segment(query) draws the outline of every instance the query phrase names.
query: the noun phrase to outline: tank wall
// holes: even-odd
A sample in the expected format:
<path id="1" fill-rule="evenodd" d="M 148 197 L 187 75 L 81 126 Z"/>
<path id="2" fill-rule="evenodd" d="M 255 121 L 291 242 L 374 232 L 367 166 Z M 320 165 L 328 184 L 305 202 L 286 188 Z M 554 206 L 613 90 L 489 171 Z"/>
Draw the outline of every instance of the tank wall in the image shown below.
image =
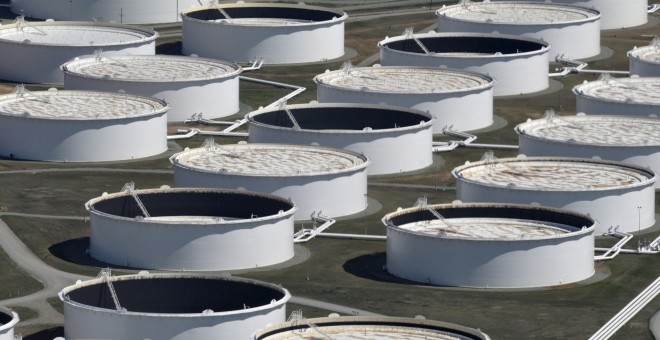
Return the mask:
<path id="1" fill-rule="evenodd" d="M 351 172 L 303 177 L 290 176 L 284 177 L 268 177 L 232 175 L 226 175 L 202 172 L 183 168 L 175 165 L 174 170 L 175 186 L 180 187 L 204 187 L 234 189 L 242 188 L 246 190 L 272 194 L 285 198 L 290 199 L 297 204 L 299 208 L 294 217 L 297 220 L 309 220 L 312 213 L 322 211 L 324 216 L 333 217 L 344 216 L 360 212 L 366 209 L 367 181 L 367 172 L 366 168 Z"/>
<path id="2" fill-rule="evenodd" d="M 496 33 L 516 35 L 521 35 L 544 40 L 550 44 L 549 58 L 553 59 L 558 55 L 563 54 L 566 58 L 577 59 L 585 58 L 595 56 L 600 53 L 600 20 L 598 19 L 578 24 L 574 23 L 543 25 L 513 25 L 497 24 L 482 22 L 468 22 L 440 16 L 438 23 L 438 32 L 466 32 L 489 33 Z"/>
<path id="3" fill-rule="evenodd" d="M 436 67 L 443 66 L 449 68 L 470 71 L 489 75 L 496 80 L 493 89 L 494 96 L 513 95 L 536 92 L 546 89 L 549 85 L 548 74 L 549 54 L 548 50 L 534 54 L 522 56 L 507 56 L 484 58 L 458 57 L 428 56 L 420 54 L 402 53 L 386 48 L 380 48 L 380 61 L 383 66 L 419 66 Z"/>
<path id="4" fill-rule="evenodd" d="M 228 270 L 252 268 L 271 265 L 283 262 L 293 257 L 293 215 L 277 217 L 267 221 L 244 222 L 239 224 L 200 224 L 196 225 L 192 222 L 170 223 L 148 223 L 138 220 L 121 220 L 93 213 L 91 213 L 90 254 L 96 259 L 113 264 L 137 268 L 171 270 Z M 159 247 L 144 247 L 157 239 Z"/>
<path id="5" fill-rule="evenodd" d="M 368 168 L 368 175 L 392 174 L 422 169 L 432 164 L 432 129 L 431 125 L 416 130 L 396 131 L 370 134 L 366 133 L 339 133 L 304 131 L 275 128 L 251 123 L 249 129 L 250 133 L 249 138 L 249 143 L 270 143 L 301 144 L 310 145 L 317 142 L 320 146 L 345 149 L 366 155 L 371 162 Z"/>
<path id="6" fill-rule="evenodd" d="M 612 147 L 592 145 L 578 145 L 567 143 L 550 142 L 546 140 L 536 138 L 532 138 L 528 135 L 522 134 L 518 134 L 519 146 L 519 153 L 529 156 L 552 156 L 571 157 L 590 158 L 597 156 L 604 160 L 618 161 L 649 168 L 660 174 L 660 146 L 620 147 Z M 656 180 L 655 187 L 660 189 L 660 182 Z"/>
<path id="7" fill-rule="evenodd" d="M 103 49 L 104 55 L 155 55 L 155 40 L 116 46 L 43 46 L 27 44 L 8 43 L 0 41 L 0 49 L 4 55 L 0 67 L 0 79 L 22 83 L 32 83 L 63 84 L 63 74 L 59 67 L 67 61 L 79 56 L 93 54 L 96 49 Z"/>
<path id="8" fill-rule="evenodd" d="M 166 114 L 162 113 L 154 116 L 123 119 L 99 120 L 70 120 L 36 119 L 21 117 L 0 116 L 0 156 L 19 159 L 34 160 L 81 162 L 109 161 L 124 160 L 153 156 L 167 151 L 167 127 Z"/>
<path id="9" fill-rule="evenodd" d="M 594 242 L 593 233 L 543 240 L 513 240 L 509 241 L 452 239 L 430 237 L 411 234 L 392 228 L 388 228 L 387 237 L 387 270 L 393 275 L 414 281 L 436 285 L 464 287 L 495 288 L 512 288 L 550 286 L 580 281 L 589 278 L 594 272 Z"/>
<path id="10" fill-rule="evenodd" d="M 239 80 L 238 76 L 220 80 L 212 80 L 189 82 L 132 82 L 83 77 L 66 72 L 64 76 L 64 85 L 67 90 L 87 90 L 113 92 L 123 90 L 127 93 L 152 97 L 163 100 L 170 104 L 170 109 L 167 114 L 169 122 L 179 122 L 190 118 L 194 114 L 202 113 L 204 118 L 213 119 L 232 115 L 239 111 Z"/>
<path id="11" fill-rule="evenodd" d="M 637 103 L 630 103 L 614 101 L 607 101 L 576 94 L 576 112 L 582 112 L 588 115 L 613 115 L 636 116 L 642 116 L 647 117 L 653 114 L 657 116 L 660 109 L 660 105 L 653 105 Z"/>
<path id="12" fill-rule="evenodd" d="M 478 202 L 509 203 L 529 204 L 535 202 L 539 203 L 543 206 L 562 208 L 590 215 L 598 221 L 597 234 L 605 233 L 610 226 L 619 226 L 619 231 L 626 232 L 633 232 L 638 230 L 638 217 L 641 229 L 647 228 L 655 224 L 655 192 L 654 183 L 650 182 L 646 185 L 635 188 L 614 189 L 610 190 L 589 191 L 585 187 L 585 191 L 568 192 L 525 190 L 520 190 L 505 188 L 494 188 L 457 179 L 456 183 L 457 199 L 467 203 Z M 642 209 L 637 209 L 638 205 Z"/>
<path id="13" fill-rule="evenodd" d="M 325 23 L 317 23 L 313 25 L 298 25 L 269 27 L 245 26 L 207 22 L 202 22 L 183 17 L 183 42 L 182 51 L 184 55 L 196 54 L 200 56 L 236 62 L 248 62 L 257 58 L 262 58 L 266 64 L 279 64 L 309 62 L 313 62 L 337 58 L 344 55 L 344 21 L 339 19 Z"/>
<path id="14" fill-rule="evenodd" d="M 398 94 L 354 91 L 344 89 L 318 85 L 317 90 L 317 98 L 319 103 L 342 102 L 373 104 L 385 103 L 390 105 L 407 107 L 431 113 L 436 120 L 433 125 L 433 134 L 441 134 L 443 127 L 453 125 L 453 129 L 460 131 L 470 131 L 490 126 L 493 122 L 493 87 L 457 93 L 442 93 L 424 94 L 402 93 Z"/>
<path id="15" fill-rule="evenodd" d="M 10 0 L 10 10 L 17 14 L 23 14 L 29 18 L 82 21 L 93 21 L 95 17 L 99 21 L 132 24 L 174 22 L 179 21 L 179 13 L 188 8 L 200 4 L 195 0 L 142 0 L 138 1 L 132 0 L 77 0 L 73 2 L 68 0 Z"/>
<path id="16" fill-rule="evenodd" d="M 660 63 L 652 63 L 644 61 L 636 57 L 629 56 L 629 70 L 631 75 L 637 75 L 641 77 L 660 77 Z"/>
<path id="17" fill-rule="evenodd" d="M 260 311 L 247 312 L 233 315 L 216 316 L 178 317 L 167 317 L 162 314 L 158 316 L 119 314 L 115 311 L 107 310 L 90 310 L 64 302 L 65 335 L 66 339 L 133 339 L 137 340 L 148 339 L 248 339 L 251 334 L 269 324 L 277 324 L 285 321 L 286 317 L 285 305 L 276 305 L 271 308 Z"/>

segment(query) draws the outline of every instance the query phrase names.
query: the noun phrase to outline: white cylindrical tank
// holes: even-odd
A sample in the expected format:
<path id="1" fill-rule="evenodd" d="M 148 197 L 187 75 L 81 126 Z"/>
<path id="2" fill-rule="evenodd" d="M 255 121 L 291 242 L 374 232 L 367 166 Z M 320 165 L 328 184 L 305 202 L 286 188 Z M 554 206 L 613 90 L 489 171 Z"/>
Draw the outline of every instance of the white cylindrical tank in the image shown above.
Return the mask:
<path id="1" fill-rule="evenodd" d="M 19 315 L 15 312 L 8 308 L 0 306 L 0 340 L 15 340 L 14 333 L 14 329 L 16 325 L 20 320 Z"/>
<path id="2" fill-rule="evenodd" d="M 268 325 L 286 321 L 285 303 L 292 297 L 287 290 L 278 285 L 252 280 L 221 276 L 174 274 L 150 274 L 142 271 L 140 274 L 110 277 L 106 276 L 74 284 L 63 289 L 58 295 L 64 306 L 64 331 L 67 339 L 237 339 L 248 339 L 252 333 Z M 157 242 L 146 246 L 158 247 Z"/>
<path id="3" fill-rule="evenodd" d="M 63 20 L 100 21 L 133 24 L 166 23 L 179 21 L 179 13 L 189 7 L 199 5 L 198 0 L 142 0 L 138 1 L 132 0 L 50 0 L 46 1 L 40 0 L 10 0 L 10 10 L 19 15 L 24 15 L 30 18 Z"/>
<path id="4" fill-rule="evenodd" d="M 93 22 L 28 22 L 19 20 L 13 24 L 0 26 L 0 49 L 2 53 L 2 61 L 0 65 L 0 79 L 23 83 L 46 83 L 61 84 L 64 79 L 59 65 L 77 56 L 92 54 L 97 50 L 103 50 L 105 54 L 110 56 L 121 55 L 155 55 L 155 41 L 158 35 L 154 30 L 124 25 Z"/>
<path id="5" fill-rule="evenodd" d="M 594 274 L 594 231 L 597 223 L 591 217 L 571 211 L 523 205 L 481 204 L 430 205 L 400 210 L 385 216 L 382 221 L 387 227 L 387 271 L 398 277 L 427 284 L 455 287 L 500 288 L 523 288 L 561 285 L 585 280 Z"/>
<path id="6" fill-rule="evenodd" d="M 648 4 L 648 0 L 531 0 L 535 2 L 541 2 L 563 4 L 568 4 L 588 8 L 593 8 L 597 10 L 601 13 L 601 29 L 603 30 L 627 28 L 642 25 L 647 23 L 648 17 L 647 10 Z M 529 2 L 530 0 L 523 0 Z"/>
<path id="7" fill-rule="evenodd" d="M 157 189 L 133 191 L 146 211 L 146 215 L 132 194 L 126 191 L 97 197 L 87 202 L 85 206 L 90 216 L 90 255 L 94 258 L 107 263 L 135 268 L 167 270 L 225 270 L 248 269 L 273 265 L 286 261 L 293 257 L 293 214 L 297 209 L 292 202 L 276 196 L 242 191 L 211 189 Z M 156 243 L 158 247 L 146 247 L 151 243 Z"/>
<path id="8" fill-rule="evenodd" d="M 406 339 L 410 340 L 437 339 L 486 340 L 490 340 L 489 336 L 479 330 L 445 322 L 416 318 L 361 316 L 330 316 L 330 317 L 307 319 L 306 322 L 291 321 L 267 327 L 252 335 L 251 340 L 283 340 L 288 339 L 311 340 L 319 339 L 319 334 L 324 334 L 326 339 Z"/>
<path id="9" fill-rule="evenodd" d="M 576 112 L 591 115 L 621 115 L 652 116 L 657 117 L 660 113 L 660 77 L 644 77 L 616 78 L 606 75 L 597 80 L 588 82 L 586 80 L 583 84 L 575 86 L 572 91 L 576 96 Z"/>
<path id="10" fill-rule="evenodd" d="M 279 144 L 252 144 L 218 145 L 208 141 L 203 147 L 184 151 L 171 157 L 170 160 L 174 167 L 175 183 L 177 187 L 202 187 L 240 189 L 268 193 L 291 199 L 299 208 L 295 215 L 296 220 L 308 220 L 314 212 L 330 217 L 345 216 L 363 211 L 367 204 L 367 168 L 370 162 L 365 156 L 350 151 L 311 146 L 299 146 Z"/>
<path id="11" fill-rule="evenodd" d="M 346 63 L 340 70 L 330 71 L 318 75 L 313 79 L 317 85 L 317 93 L 318 101 L 324 103 L 338 103 L 347 102 L 354 103 L 377 104 L 385 103 L 390 105 L 408 107 L 431 113 L 435 119 L 433 133 L 440 134 L 444 127 L 453 126 L 453 130 L 464 131 L 474 130 L 490 126 L 493 122 L 493 78 L 485 75 L 465 71 L 435 68 L 415 67 L 354 67 Z"/>
<path id="12" fill-rule="evenodd" d="M 385 66 L 410 66 L 445 67 L 486 74 L 492 77 L 496 80 L 493 91 L 495 96 L 517 95 L 541 91 L 549 86 L 548 70 L 549 56 L 549 44 L 541 40 L 527 37 L 485 33 L 442 33 L 430 32 L 421 34 L 405 35 L 385 39 L 379 42 L 381 64 Z"/>
<path id="13" fill-rule="evenodd" d="M 315 62 L 338 58 L 344 55 L 344 23 L 348 14 L 338 10 L 300 4 L 244 3 L 233 4 L 224 4 L 190 8 L 182 13 L 183 44 L 182 51 L 185 55 L 195 54 L 200 56 L 236 62 L 246 62 L 260 59 L 269 64 L 282 64 Z"/>
<path id="14" fill-rule="evenodd" d="M 210 59 L 163 55 L 151 56 L 121 56 L 107 57 L 98 55 L 76 58 L 61 66 L 64 76 L 64 87 L 70 90 L 87 90 L 117 92 L 123 90 L 124 92 L 157 98 L 166 101 L 171 108 L 168 114 L 168 122 L 178 122 L 190 119 L 193 115 L 210 119 L 225 117 L 239 112 L 239 75 L 242 71 L 241 67 L 233 63 Z"/>
<path id="15" fill-rule="evenodd" d="M 167 104 L 157 99 L 126 94 L 85 91 L 60 91 L 53 89 L 48 91 L 30 92 L 19 86 L 14 93 L 0 96 L 0 156 L 10 158 L 29 160 L 75 162 L 96 162 L 126 160 L 148 157 L 160 154 L 167 150 Z"/>
<path id="16" fill-rule="evenodd" d="M 655 38 L 649 46 L 637 47 L 627 53 L 629 60 L 629 70 L 631 75 L 636 75 L 642 77 L 660 77 L 660 38 Z"/>
<path id="17" fill-rule="evenodd" d="M 660 174 L 660 119 L 628 116 L 568 116 L 564 117 L 549 117 L 520 124 L 514 129 L 518 133 L 519 153 L 529 156 L 552 156 L 594 158 L 624 162 L 648 168 Z M 660 181 L 656 181 L 656 188 L 660 189 Z"/>
<path id="18" fill-rule="evenodd" d="M 467 164 L 453 169 L 452 174 L 456 179 L 457 198 L 464 202 L 518 203 L 523 204 L 537 203 L 543 206 L 562 208 L 572 210 L 592 216 L 599 223 L 596 233 L 606 233 L 610 227 L 617 228 L 622 232 L 630 232 L 651 227 L 655 222 L 655 183 L 658 177 L 652 170 L 626 163 L 577 158 L 524 157 L 497 159 L 486 157 L 486 160 Z"/>
<path id="19" fill-rule="evenodd" d="M 550 44 L 550 58 L 560 55 L 573 59 L 581 59 L 595 56 L 600 53 L 600 13 L 594 9 L 561 4 L 507 1 L 495 2 L 466 2 L 461 4 L 443 7 L 436 12 L 439 18 L 438 27 L 438 32 L 465 32 L 496 33 L 527 36 L 534 38 L 542 39 Z"/>
<path id="20" fill-rule="evenodd" d="M 313 145 L 347 149 L 367 156 L 371 162 L 367 170 L 370 175 L 392 174 L 422 169 L 432 164 L 432 135 L 433 117 L 428 113 L 406 108 L 382 105 L 351 104 L 331 103 L 321 104 L 290 105 L 284 108 L 268 108 L 252 112 L 247 117 L 249 124 L 249 142 L 254 143 L 275 143 Z"/>

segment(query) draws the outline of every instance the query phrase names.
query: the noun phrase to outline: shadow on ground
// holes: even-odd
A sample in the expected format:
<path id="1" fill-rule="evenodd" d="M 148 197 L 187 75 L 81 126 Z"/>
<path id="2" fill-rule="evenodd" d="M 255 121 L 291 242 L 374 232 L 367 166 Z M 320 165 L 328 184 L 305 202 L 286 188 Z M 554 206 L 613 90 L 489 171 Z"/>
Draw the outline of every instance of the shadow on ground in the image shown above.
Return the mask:
<path id="1" fill-rule="evenodd" d="M 30 335 L 22 337 L 23 340 L 50 340 L 54 339 L 58 337 L 64 337 L 64 326 L 59 326 L 40 331 Z"/>
<path id="2" fill-rule="evenodd" d="M 54 256 L 64 261 L 79 265 L 106 268 L 104 267 L 109 267 L 113 269 L 136 269 L 123 266 L 119 266 L 100 261 L 93 258 L 87 253 L 90 246 L 90 241 L 89 237 L 83 237 L 81 238 L 71 239 L 53 245 L 48 248 L 49 252 Z"/>

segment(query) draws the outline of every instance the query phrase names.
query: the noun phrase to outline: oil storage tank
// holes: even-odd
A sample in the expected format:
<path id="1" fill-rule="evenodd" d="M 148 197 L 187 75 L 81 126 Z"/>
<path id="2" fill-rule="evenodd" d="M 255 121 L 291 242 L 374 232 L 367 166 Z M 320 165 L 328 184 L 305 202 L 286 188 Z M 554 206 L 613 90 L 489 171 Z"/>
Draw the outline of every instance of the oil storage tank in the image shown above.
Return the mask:
<path id="1" fill-rule="evenodd" d="M 454 130 L 463 131 L 474 130 L 490 126 L 493 122 L 493 88 L 495 80 L 487 75 L 459 70 L 424 67 L 383 66 L 363 67 L 355 67 L 346 62 L 341 69 L 317 75 L 313 80 L 317 85 L 317 100 L 322 103 L 337 102 L 375 104 L 386 104 L 411 108 L 430 112 L 435 119 L 433 133 L 440 134 L 444 127 L 452 126 Z"/>
<path id="2" fill-rule="evenodd" d="M 594 240 L 595 220 L 588 216 L 570 211 L 536 206 L 478 203 L 474 204 L 449 204 L 427 205 L 398 210 L 385 216 L 382 221 L 387 226 L 387 271 L 398 277 L 427 284 L 456 287 L 495 288 L 523 288 L 552 286 L 577 282 L 591 277 L 594 273 Z"/>
<path id="3" fill-rule="evenodd" d="M 548 74 L 549 52 L 549 44 L 543 40 L 520 36 L 486 33 L 439 33 L 433 32 L 418 34 L 408 31 L 397 37 L 389 37 L 379 42 L 381 64 L 385 66 L 409 66 L 444 67 L 486 74 L 496 79 L 493 90 L 494 96 L 516 95 L 536 92 L 544 90 L 549 86 Z"/>
<path id="4" fill-rule="evenodd" d="M 307 340 L 319 339 L 321 333 L 330 339 L 404 339 L 413 340 L 436 339 L 485 340 L 490 340 L 489 336 L 479 330 L 459 325 L 433 320 L 404 318 L 400 317 L 387 317 L 343 316 L 307 319 L 295 311 L 289 321 L 264 328 L 252 335 L 251 340 L 283 340 L 292 339 Z"/>
<path id="5" fill-rule="evenodd" d="M 619 29 L 637 26 L 647 23 L 648 19 L 647 9 L 648 5 L 648 0 L 531 0 L 537 2 L 546 2 L 561 4 L 566 4 L 597 9 L 601 14 L 601 30 Z"/>
<path id="6" fill-rule="evenodd" d="M 0 96 L 0 156 L 10 158 L 29 160 L 69 162 L 97 162 L 127 160 L 154 156 L 167 151 L 167 103 L 156 99 L 126 94 L 85 91 L 59 91 L 55 89 L 35 92 L 25 90 L 23 86 L 18 86 L 14 93 Z"/>
<path id="7" fill-rule="evenodd" d="M 629 60 L 629 66 L 630 74 L 642 77 L 660 77 L 660 38 L 656 37 L 649 46 L 637 47 L 627 53 Z"/>
<path id="8" fill-rule="evenodd" d="M 660 112 L 660 77 L 640 77 L 616 78 L 606 74 L 595 81 L 585 81 L 583 84 L 575 86 L 572 90 L 576 97 L 576 112 L 591 115 L 626 115 L 649 116 L 657 117 Z"/>
<path id="9" fill-rule="evenodd" d="M 14 333 L 14 329 L 16 325 L 20 320 L 19 315 L 15 312 L 9 308 L 0 306 L 0 340 L 15 340 Z"/>
<path id="10" fill-rule="evenodd" d="M 596 233 L 606 233 L 610 227 L 617 228 L 622 232 L 630 232 L 651 227 L 655 222 L 655 183 L 658 177 L 652 170 L 626 163 L 580 158 L 552 157 L 523 157 L 498 159 L 489 154 L 480 161 L 466 164 L 453 169 L 452 174 L 456 180 L 457 198 L 464 202 L 479 202 L 535 204 L 572 210 L 592 216 L 599 224 Z"/>
<path id="11" fill-rule="evenodd" d="M 433 119 L 431 114 L 416 110 L 385 105 L 327 103 L 294 105 L 263 109 L 252 112 L 247 117 L 249 124 L 249 142 L 254 143 L 282 143 L 287 144 L 318 145 L 326 147 L 342 148 L 366 155 L 371 162 L 367 170 L 370 175 L 392 174 L 422 169 L 432 164 L 432 133 Z"/>
<path id="12" fill-rule="evenodd" d="M 634 116 L 572 116 L 560 117 L 549 114 L 546 118 L 528 121 L 519 125 L 515 129 L 518 135 L 519 147 L 519 152 L 528 156 L 552 156 L 594 158 L 624 162 L 652 169 L 655 173 L 660 173 L 660 119 Z M 660 182 L 656 181 L 656 189 L 660 189 Z"/>
<path id="13" fill-rule="evenodd" d="M 200 4 L 197 0 L 142 0 L 138 1 L 132 0 L 50 0 L 46 1 L 40 0 L 10 0 L 10 8 L 12 12 L 31 18 L 63 20 L 96 21 L 112 22 L 130 24 L 169 23 L 179 21 L 179 13 L 189 7 Z"/>
<path id="14" fill-rule="evenodd" d="M 477 2 L 466 1 L 456 5 L 446 6 L 436 11 L 439 18 L 438 25 L 438 32 L 453 32 L 496 33 L 527 36 L 534 38 L 542 39 L 550 44 L 550 58 L 554 58 L 558 55 L 563 55 L 568 58 L 579 59 L 597 56 L 600 52 L 600 12 L 594 9 L 571 5 L 552 3 L 521 2 L 517 1 Z"/>
<path id="15" fill-rule="evenodd" d="M 303 4 L 241 3 L 210 5 L 190 8 L 182 13 L 183 43 L 182 52 L 187 55 L 194 54 L 201 56 L 236 62 L 246 62 L 259 59 L 268 64 L 283 64 L 317 62 L 344 56 L 344 23 L 348 15 L 342 11 Z"/>
<path id="16" fill-rule="evenodd" d="M 239 78 L 242 68 L 235 64 L 211 59 L 164 55 L 148 56 L 118 56 L 108 57 L 98 54 L 73 59 L 61 66 L 64 77 L 64 87 L 71 90 L 90 90 L 115 92 L 119 91 L 162 99 L 172 106 L 167 116 L 169 122 L 179 122 L 201 114 L 204 118 L 211 119 L 229 116 L 239 111 Z"/>
<path id="17" fill-rule="evenodd" d="M 355 153 L 351 151 L 312 146 L 273 144 L 247 144 L 219 145 L 210 140 L 199 148 L 186 150 L 172 156 L 170 160 L 174 167 L 174 178 L 176 187 L 202 187 L 240 189 L 267 193 L 290 199 L 300 207 L 295 216 L 295 220 L 308 220 L 313 213 L 323 212 L 324 216 L 333 217 L 349 215 L 363 211 L 367 204 L 367 168 L 370 163 L 366 156 Z"/>
<path id="18" fill-rule="evenodd" d="M 0 48 L 2 55 L 0 66 L 0 79 L 14 82 L 29 83 L 46 83 L 61 84 L 64 80 L 59 66 L 69 60 L 78 56 L 92 54 L 97 50 L 103 50 L 105 54 L 110 56 L 123 55 L 155 55 L 155 43 L 158 33 L 150 29 L 117 24 L 94 22 L 55 22 L 51 21 L 41 22 L 27 22 L 20 18 L 13 24 L 0 26 Z"/>
<path id="19" fill-rule="evenodd" d="M 134 190 L 129 186 L 123 192 L 102 195 L 87 202 L 85 206 L 90 216 L 90 256 L 104 262 L 127 267 L 166 270 L 225 270 L 248 269 L 281 263 L 293 257 L 293 215 L 297 208 L 292 202 L 276 196 L 244 191 L 209 189 L 166 188 L 162 189 Z M 158 247 L 144 247 L 151 243 L 157 243 Z"/>
<path id="20" fill-rule="evenodd" d="M 287 290 L 278 285 L 252 280 L 223 276 L 171 274 L 151 274 L 142 272 L 136 275 L 112 276 L 101 274 L 99 278 L 79 282 L 63 289 L 58 295 L 64 306 L 64 331 L 66 339 L 248 339 L 251 334 L 267 325 L 283 322 L 286 316 L 285 305 L 291 296 Z"/>

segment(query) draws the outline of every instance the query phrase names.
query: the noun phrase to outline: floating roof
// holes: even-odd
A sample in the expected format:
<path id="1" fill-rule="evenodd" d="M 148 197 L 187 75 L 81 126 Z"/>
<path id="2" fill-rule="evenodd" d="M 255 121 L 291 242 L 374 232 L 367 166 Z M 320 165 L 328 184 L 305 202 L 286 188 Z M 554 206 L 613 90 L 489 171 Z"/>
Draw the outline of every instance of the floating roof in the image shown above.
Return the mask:
<path id="1" fill-rule="evenodd" d="M 309 176 L 350 171 L 366 167 L 369 162 L 366 157 L 350 151 L 320 147 L 272 144 L 246 144 L 224 145 L 211 144 L 200 148 L 184 151 L 171 157 L 171 163 L 191 169 L 230 175 L 267 176 Z"/>
<path id="2" fill-rule="evenodd" d="M 651 45 L 635 48 L 627 53 L 629 57 L 635 57 L 648 62 L 652 63 L 656 63 L 660 64 L 660 38 L 656 38 Z"/>
<path id="3" fill-rule="evenodd" d="M 342 70 L 328 71 L 313 78 L 316 83 L 338 88 L 342 88 L 359 91 L 386 93 L 450 93 L 467 91 L 490 87 L 494 86 L 494 79 L 488 76 L 471 72 L 438 68 L 382 66 L 368 67 L 357 67 L 345 66 Z"/>
<path id="4" fill-rule="evenodd" d="M 436 12 L 439 16 L 444 16 L 466 21 L 491 23 L 496 24 L 533 25 L 558 24 L 576 22 L 587 20 L 600 16 L 600 12 L 595 10 L 582 7 L 562 4 L 542 3 L 527 3 L 510 1 L 512 2 L 491 2 L 467 3 L 443 7 Z"/>
<path id="5" fill-rule="evenodd" d="M 77 46 L 86 47 L 93 46 L 126 45 L 140 42 L 156 40 L 158 33 L 152 30 L 126 25 L 95 22 L 70 22 L 66 21 L 60 22 L 47 21 L 43 22 L 18 23 L 7 25 L 0 25 L 0 41 L 49 46 Z"/>
<path id="6" fill-rule="evenodd" d="M 606 101 L 619 102 L 623 102 L 627 104 L 647 104 L 660 106 L 660 77 L 641 77 L 623 78 L 605 77 L 605 79 L 588 82 L 578 85 L 573 88 L 574 93 L 583 96 Z"/>
<path id="7" fill-rule="evenodd" d="M 63 71 L 85 77 L 129 81 L 160 82 L 172 82 L 217 79 L 232 77 L 239 74 L 242 70 L 240 66 L 233 63 L 211 59 L 180 56 L 158 55 L 148 55 L 144 56 L 87 56 L 74 59 L 62 65 Z"/>
<path id="8" fill-rule="evenodd" d="M 126 94 L 88 91 L 62 91 L 54 90 L 32 92 L 28 91 L 0 96 L 0 115 L 19 116 L 26 118 L 37 118 L 59 120 L 96 120 L 129 118 L 161 114 L 170 108 L 165 102 L 152 98 Z"/>
<path id="9" fill-rule="evenodd" d="M 299 4 L 252 3 L 237 3 L 233 4 L 221 4 L 192 7 L 183 12 L 181 16 L 193 19 L 218 23 L 225 25 L 275 27 L 279 26 L 316 25 L 321 24 L 325 22 L 338 20 L 342 21 L 347 18 L 347 14 L 343 11 L 322 7 L 314 6 L 310 6 L 303 3 Z"/>
<path id="10" fill-rule="evenodd" d="M 611 162 L 577 158 L 522 157 L 480 161 L 455 168 L 451 173 L 456 177 L 466 181 L 483 184 L 487 186 L 511 188 L 518 190 L 555 191 L 589 191 L 608 190 L 641 185 L 655 179 L 655 174 L 650 170 L 620 162 Z"/>
<path id="11" fill-rule="evenodd" d="M 660 119 L 652 118 L 624 116 L 566 116 L 564 117 L 544 118 L 526 122 L 517 126 L 516 131 L 520 134 L 536 137 L 540 139 L 588 145 L 629 147 L 650 146 L 660 146 Z"/>

